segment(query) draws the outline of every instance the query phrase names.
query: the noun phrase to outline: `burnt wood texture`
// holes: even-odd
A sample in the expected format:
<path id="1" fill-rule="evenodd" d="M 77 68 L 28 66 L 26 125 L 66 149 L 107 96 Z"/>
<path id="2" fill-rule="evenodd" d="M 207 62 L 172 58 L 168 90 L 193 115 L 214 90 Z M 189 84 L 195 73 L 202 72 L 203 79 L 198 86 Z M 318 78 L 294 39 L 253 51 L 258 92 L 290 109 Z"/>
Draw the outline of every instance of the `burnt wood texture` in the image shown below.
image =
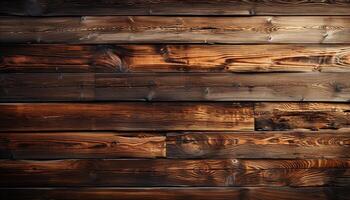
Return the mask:
<path id="1" fill-rule="evenodd" d="M 0 200 L 134 200 L 138 199 L 249 200 L 350 200 L 350 2 L 346 0 L 294 0 L 288 1 L 268 0 L 56 0 L 1 0 L 0 5 Z"/>

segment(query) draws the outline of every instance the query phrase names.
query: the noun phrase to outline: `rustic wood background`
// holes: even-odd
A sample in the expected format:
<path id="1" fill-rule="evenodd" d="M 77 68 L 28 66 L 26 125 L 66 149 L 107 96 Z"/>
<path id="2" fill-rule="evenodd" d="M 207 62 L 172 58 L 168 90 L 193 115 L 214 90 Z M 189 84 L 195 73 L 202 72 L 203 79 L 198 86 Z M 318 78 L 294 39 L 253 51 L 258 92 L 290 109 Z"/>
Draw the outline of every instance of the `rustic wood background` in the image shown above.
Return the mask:
<path id="1" fill-rule="evenodd" d="M 350 196 L 350 0 L 84 0 L 0 0 L 0 200 L 120 200 L 153 199 L 172 200 L 186 199 L 197 200 L 347 200 Z"/>

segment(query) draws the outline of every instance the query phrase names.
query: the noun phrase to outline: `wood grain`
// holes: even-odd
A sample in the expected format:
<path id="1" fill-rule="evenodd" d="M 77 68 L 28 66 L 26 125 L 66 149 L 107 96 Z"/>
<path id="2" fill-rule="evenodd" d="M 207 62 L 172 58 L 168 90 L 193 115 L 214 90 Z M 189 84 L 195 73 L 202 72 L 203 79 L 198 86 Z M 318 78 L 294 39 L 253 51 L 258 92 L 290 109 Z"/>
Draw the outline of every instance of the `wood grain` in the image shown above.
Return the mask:
<path id="1" fill-rule="evenodd" d="M 141 199 L 148 200 L 154 200 L 155 197 L 160 200 L 175 200 L 189 198 L 195 200 L 203 200 L 207 199 L 218 200 L 230 200 L 234 199 L 255 200 L 269 200 L 273 199 L 294 200 L 308 200 L 312 199 L 325 200 L 335 199 L 342 200 L 348 200 L 350 194 L 349 187 L 312 187 L 302 188 L 280 187 L 209 187 L 211 188 L 195 187 L 179 188 L 173 187 L 169 188 L 165 187 L 159 188 L 126 188 L 121 188 L 38 188 L 24 189 L 12 188 L 0 189 L 0 198 L 8 200 L 21 200 L 44 199 L 67 200 L 78 200 L 82 199 L 89 200 L 137 200 Z"/>
<path id="2" fill-rule="evenodd" d="M 314 17 L 307 16 L 299 17 L 295 16 L 291 17 L 285 16 L 281 17 L 271 16 L 247 17 L 207 17 L 135 16 L 120 16 L 116 17 L 110 16 L 88 16 L 84 17 L 56 17 L 44 18 L 0 17 L 0 43 L 82 43 L 86 44 L 113 43 L 219 43 L 323 43 L 337 43 L 342 44 L 350 42 L 350 16 L 328 16 L 324 17 L 320 16 Z"/>
<path id="3" fill-rule="evenodd" d="M 182 74 L 174 73 L 90 73 L 4 73 L 0 74 L 0 101 L 4 102 L 65 101 L 167 101 L 235 101 L 239 100 L 244 101 L 323 101 L 346 102 L 350 100 L 350 91 L 349 72 L 342 73 L 259 73 L 249 74 L 245 73 L 241 74 L 225 73 L 186 73 Z"/>
<path id="4" fill-rule="evenodd" d="M 9 133 L 5 132 L 0 134 L 0 158 L 15 159 L 56 159 L 79 158 L 119 158 L 123 157 L 136 158 L 150 158 L 165 157 L 165 136 L 161 134 L 141 133 L 143 132 L 133 133 L 107 132 L 56 132 L 44 133 L 36 132 L 14 133 Z"/>
<path id="5" fill-rule="evenodd" d="M 310 45 L 292 44 L 284 45 L 282 44 L 258 45 L 150 45 L 43 45 L 0 45 L 0 72 L 8 73 L 59 72 L 65 73 L 78 72 L 126 73 L 131 72 L 350 72 L 350 45 Z"/>
<path id="6" fill-rule="evenodd" d="M 276 159 L 285 158 L 325 158 L 350 157 L 350 131 L 322 131 L 318 132 L 304 131 L 292 131 L 288 132 L 233 132 L 227 133 L 219 132 L 195 132 L 167 134 L 167 157 L 170 158 L 254 158 L 263 158 L 267 159 L 272 158 Z"/>
<path id="7" fill-rule="evenodd" d="M 0 4 L 0 13 L 4 14 L 32 16 L 88 15 L 179 15 L 267 15 L 348 15 L 350 12 L 350 6 L 348 1 L 344 0 L 334 0 L 330 1 L 314 0 L 305 1 L 299 0 L 287 1 L 269 0 L 265 1 L 243 0 L 159 0 L 155 1 L 147 0 L 111 0 L 107 1 L 99 0 L 57 0 L 53 1 L 47 0 L 2 0 Z"/>
<path id="8" fill-rule="evenodd" d="M 255 130 L 280 130 L 303 129 L 317 130 L 324 129 L 332 129 L 349 128 L 350 122 L 350 105 L 348 104 L 315 103 L 259 103 L 255 105 Z"/>
<path id="9" fill-rule="evenodd" d="M 246 169 L 240 165 L 240 160 L 223 160 L 186 160 L 182 161 L 176 160 L 137 160 L 84 160 L 22 161 L 0 160 L 0 186 L 5 187 L 25 187 L 86 186 L 176 186 L 291 186 L 347 186 L 350 178 L 349 160 L 328 161 L 314 160 L 305 161 L 291 160 L 287 164 L 283 165 L 281 160 L 279 167 L 267 165 L 267 169 L 262 168 L 254 169 Z M 298 165 L 299 162 L 304 163 L 315 163 L 310 166 Z M 328 164 L 337 166 L 330 168 Z"/>
<path id="10" fill-rule="evenodd" d="M 162 130 L 253 130 L 254 121 L 252 104 L 248 103 L 231 103 L 227 102 L 223 103 L 182 103 L 178 102 L 168 103 L 152 103 L 120 102 L 118 103 L 32 103 L 34 104 L 6 103 L 0 104 L 0 131 L 56 131 L 75 130 L 73 131 L 100 130 L 145 131 Z"/>

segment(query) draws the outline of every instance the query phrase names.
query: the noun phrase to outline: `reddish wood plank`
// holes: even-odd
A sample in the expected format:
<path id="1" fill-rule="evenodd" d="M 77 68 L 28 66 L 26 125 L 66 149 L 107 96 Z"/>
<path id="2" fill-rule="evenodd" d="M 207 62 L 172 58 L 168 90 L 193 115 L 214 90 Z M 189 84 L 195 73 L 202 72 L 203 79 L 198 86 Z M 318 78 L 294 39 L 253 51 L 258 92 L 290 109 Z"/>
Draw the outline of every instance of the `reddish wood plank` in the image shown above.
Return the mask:
<path id="1" fill-rule="evenodd" d="M 227 102 L 223 103 L 181 103 L 177 102 L 167 103 L 154 103 L 120 102 L 118 103 L 31 103 L 26 104 L 16 103 L 0 104 L 0 131 L 58 131 L 71 130 L 75 131 L 82 130 L 117 130 L 128 131 L 147 130 L 151 131 L 158 130 L 254 130 L 253 104 L 247 103 L 231 103 Z"/>
<path id="2" fill-rule="evenodd" d="M 191 132 L 167 134 L 167 157 L 174 158 L 259 158 L 263 158 L 267 159 L 272 158 L 276 159 L 287 158 L 324 158 L 350 157 L 350 131 L 321 131 L 317 132 L 309 131 L 294 131 L 278 132 L 274 131 L 272 132 Z"/>
<path id="3" fill-rule="evenodd" d="M 35 132 L 13 133 L 4 132 L 0 134 L 0 158 L 19 159 L 55 159 L 78 158 L 118 158 L 122 157 L 149 158 L 165 157 L 165 136 L 161 134 L 141 133 L 143 132 L 132 133 L 110 132 L 53 132 L 45 133 Z"/>

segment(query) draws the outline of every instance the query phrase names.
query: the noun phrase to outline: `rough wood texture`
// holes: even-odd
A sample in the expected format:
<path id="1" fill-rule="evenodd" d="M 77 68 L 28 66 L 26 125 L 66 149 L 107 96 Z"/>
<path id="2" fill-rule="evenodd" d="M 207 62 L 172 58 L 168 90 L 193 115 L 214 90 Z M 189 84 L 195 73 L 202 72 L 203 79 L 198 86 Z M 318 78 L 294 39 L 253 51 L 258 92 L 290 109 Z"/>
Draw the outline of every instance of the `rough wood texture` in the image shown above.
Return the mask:
<path id="1" fill-rule="evenodd" d="M 2 0 L 0 3 L 0 14 L 39 16 L 77 15 L 267 15 L 344 15 L 349 15 L 350 11 L 350 3 L 346 0 L 334 0 L 330 1 L 318 0 L 310 0 L 306 1 L 300 0 L 287 1 L 271 0 L 264 1 L 244 0 L 159 0 L 155 1 L 151 0 L 110 0 L 106 1 L 102 0 L 57 0 L 53 1 L 47 0 Z"/>
<path id="2" fill-rule="evenodd" d="M 56 159 L 79 158 L 118 158 L 122 157 L 149 158 L 165 157 L 165 136 L 160 134 L 140 133 L 100 132 L 64 132 L 42 133 L 38 132 L 20 133 L 5 133 L 0 133 L 0 158 L 17 159 Z"/>
<path id="3" fill-rule="evenodd" d="M 323 200 L 348 200 L 350 194 L 349 187 L 314 187 L 300 188 L 278 187 L 235 187 L 227 188 L 217 187 L 203 188 L 199 187 L 177 188 L 172 187 L 170 188 L 163 187 L 161 188 L 80 188 L 76 189 L 72 188 L 45 188 L 27 189 L 23 188 L 19 189 L 12 188 L 0 189 L 0 198 L 8 200 L 23 200 L 44 199 L 67 200 L 117 200 L 154 200 L 156 198 L 160 200 L 177 200 L 182 199 L 203 200 L 230 200 L 234 199 L 255 200 L 269 200 L 273 199 L 294 200 L 308 200 L 312 199 Z"/>
<path id="4" fill-rule="evenodd" d="M 317 103 L 259 103 L 255 105 L 255 130 L 279 130 L 302 129 L 309 129 L 313 130 L 326 129 L 331 129 L 350 128 L 350 104 L 339 104 Z"/>
<path id="5" fill-rule="evenodd" d="M 253 169 L 249 168 L 247 169 L 245 164 L 235 159 L 231 160 L 192 160 L 141 160 L 93 160 L 72 160 L 50 161 L 18 161 L 4 160 L 0 162 L 0 169 L 3 173 L 0 176 L 0 185 L 3 187 L 24 187 L 87 186 L 267 186 L 347 186 L 350 178 L 349 160 L 298 160 L 282 161 L 278 164 L 265 164 L 269 161 L 264 160 L 265 166 Z M 249 162 L 262 162 L 252 160 Z"/>
<path id="6" fill-rule="evenodd" d="M 295 45 L 291 44 L 287 45 L 210 45 L 202 46 L 204 45 L 46 45 L 42 45 L 0 45 L 0 72 L 18 72 L 22 73 L 43 72 L 110 72 L 114 73 L 137 72 L 350 72 L 350 45 Z"/>
<path id="7" fill-rule="evenodd" d="M 181 103 L 177 102 L 169 103 L 132 103 L 127 103 L 45 103 L 23 104 L 0 104 L 0 131 L 56 131 L 72 130 L 76 131 L 81 130 L 126 130 L 130 131 L 135 130 L 159 130 L 157 131 L 166 130 L 254 130 L 254 121 L 252 104 L 246 103 Z"/>
<path id="8" fill-rule="evenodd" d="M 196 17 L 124 16 L 113 17 L 109 16 L 100 17 L 92 16 L 85 17 L 62 17 L 42 18 L 0 17 L 0 43 L 116 43 L 114 42 L 123 43 L 342 43 L 350 43 L 350 16 L 326 17 L 309 17 L 305 16 L 301 17 L 275 17 L 271 16 L 255 17 L 218 17 L 214 18 L 206 17 Z"/>
<path id="9" fill-rule="evenodd" d="M 350 157 L 350 131 L 324 131 L 320 132 L 302 131 L 295 131 L 291 132 L 233 132 L 229 133 L 217 132 L 175 133 L 167 135 L 167 157 L 170 158 L 255 158 L 272 158 L 276 159 L 285 158 L 315 158 Z"/>
<path id="10" fill-rule="evenodd" d="M 92 100 L 105 101 L 221 101 L 235 101 L 239 100 L 250 101 L 324 101 L 347 102 L 350 98 L 350 73 L 342 73 L 260 73 L 256 74 L 204 73 L 187 73 L 183 74 L 173 73 L 141 73 L 119 74 L 105 73 L 101 74 L 77 73 L 6 73 L 0 74 L 0 101 L 88 101 Z"/>

